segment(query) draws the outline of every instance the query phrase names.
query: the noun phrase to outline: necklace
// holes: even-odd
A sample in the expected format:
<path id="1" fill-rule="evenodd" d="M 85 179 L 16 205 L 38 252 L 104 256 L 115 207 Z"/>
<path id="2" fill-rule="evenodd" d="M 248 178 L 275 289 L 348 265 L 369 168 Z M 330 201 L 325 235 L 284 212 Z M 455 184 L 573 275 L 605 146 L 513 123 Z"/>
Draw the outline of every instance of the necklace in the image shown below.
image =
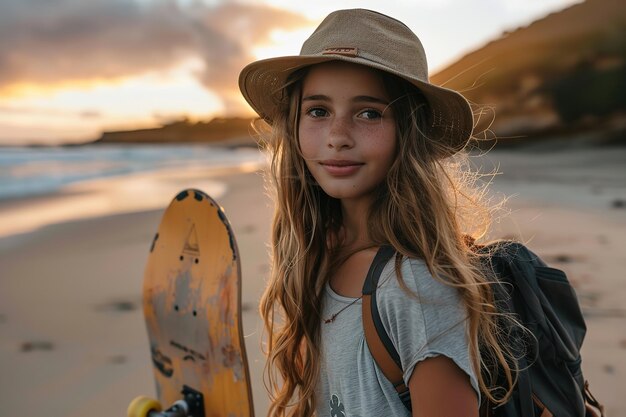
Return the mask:
<path id="1" fill-rule="evenodd" d="M 363 295 L 362 293 L 362 295 L 355 299 L 351 302 L 333 314 L 330 318 L 324 319 L 324 324 L 329 324 L 335 321 L 336 317 L 345 310 L 349 307 L 356 303 L 358 301 L 362 299 Z M 366 248 L 358 250 L 350 255 L 351 256 L 355 254 L 356 253 L 369 249 L 370 248 Z"/>
<path id="2" fill-rule="evenodd" d="M 336 318 L 338 315 L 349 307 L 356 303 L 357 301 L 362 299 L 363 295 L 361 295 L 361 296 L 355 299 L 350 303 L 335 313 L 329 318 L 324 320 L 324 323 L 327 324 L 334 322 Z"/>

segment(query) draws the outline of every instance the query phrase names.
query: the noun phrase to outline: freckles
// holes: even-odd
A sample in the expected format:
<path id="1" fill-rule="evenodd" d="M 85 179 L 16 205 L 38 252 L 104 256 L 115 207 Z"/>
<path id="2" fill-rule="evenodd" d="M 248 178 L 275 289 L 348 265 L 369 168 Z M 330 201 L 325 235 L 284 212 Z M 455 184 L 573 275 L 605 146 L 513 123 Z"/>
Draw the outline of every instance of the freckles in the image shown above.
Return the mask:
<path id="1" fill-rule="evenodd" d="M 313 144 L 305 142 L 300 142 L 300 149 L 301 155 L 307 164 L 308 165 L 309 165 L 311 160 L 315 158 L 317 154 L 315 150 L 315 147 L 311 145 Z"/>

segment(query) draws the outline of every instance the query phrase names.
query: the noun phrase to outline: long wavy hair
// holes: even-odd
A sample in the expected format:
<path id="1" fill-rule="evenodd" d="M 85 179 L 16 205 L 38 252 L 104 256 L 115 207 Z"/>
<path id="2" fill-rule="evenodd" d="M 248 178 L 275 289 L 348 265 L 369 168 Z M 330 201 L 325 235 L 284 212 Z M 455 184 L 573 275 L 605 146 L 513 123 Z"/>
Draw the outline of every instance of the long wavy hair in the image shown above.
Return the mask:
<path id="1" fill-rule="evenodd" d="M 483 396 L 495 404 L 507 401 L 516 378 L 516 363 L 499 330 L 500 316 L 494 304 L 494 298 L 490 285 L 492 278 L 481 262 L 481 256 L 473 243 L 486 235 L 495 205 L 486 203 L 486 186 L 478 174 L 469 169 L 466 153 L 447 158 L 440 157 L 452 153 L 438 138 L 427 138 L 422 127 L 429 121 L 429 108 L 419 90 L 406 81 L 381 71 L 380 75 L 389 94 L 396 122 L 397 142 L 396 156 L 385 181 L 377 187 L 369 215 L 369 237 L 375 246 L 389 244 L 396 248 L 396 272 L 403 257 L 418 258 L 424 261 L 435 278 L 457 289 L 467 309 L 471 358 Z M 271 157 L 268 182 L 275 204 L 271 244 L 272 263 L 269 281 L 259 305 L 267 336 L 265 381 L 271 400 L 269 417 L 313 416 L 315 408 L 315 390 L 319 375 L 321 304 L 324 285 L 335 268 L 349 255 L 342 252 L 341 242 L 335 239 L 342 225 L 340 202 L 326 194 L 315 182 L 307 168 L 299 147 L 298 131 L 302 82 L 307 73 L 306 68 L 295 73 L 282 91 L 281 110 L 275 115 L 271 127 L 263 122 L 256 126 Z M 493 387 L 495 379 L 494 365 L 502 368 L 508 387 L 498 393 Z"/>

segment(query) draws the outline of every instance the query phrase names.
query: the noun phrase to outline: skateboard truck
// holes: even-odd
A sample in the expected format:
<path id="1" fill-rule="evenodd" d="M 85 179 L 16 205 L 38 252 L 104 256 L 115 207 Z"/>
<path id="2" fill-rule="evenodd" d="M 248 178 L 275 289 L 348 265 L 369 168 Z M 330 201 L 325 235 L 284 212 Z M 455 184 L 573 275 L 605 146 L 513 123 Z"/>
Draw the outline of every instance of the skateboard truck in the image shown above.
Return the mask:
<path id="1" fill-rule="evenodd" d="M 185 385 L 182 391 L 183 399 L 177 401 L 170 407 L 166 410 L 162 411 L 162 407 L 159 401 L 151 398 L 141 396 L 134 399 L 129 406 L 127 413 L 128 417 L 205 417 L 203 402 L 203 394 Z"/>
<path id="2" fill-rule="evenodd" d="M 182 392 L 185 402 L 188 408 L 186 416 L 194 417 L 205 417 L 203 396 L 202 393 L 195 390 L 185 385 L 184 384 Z"/>

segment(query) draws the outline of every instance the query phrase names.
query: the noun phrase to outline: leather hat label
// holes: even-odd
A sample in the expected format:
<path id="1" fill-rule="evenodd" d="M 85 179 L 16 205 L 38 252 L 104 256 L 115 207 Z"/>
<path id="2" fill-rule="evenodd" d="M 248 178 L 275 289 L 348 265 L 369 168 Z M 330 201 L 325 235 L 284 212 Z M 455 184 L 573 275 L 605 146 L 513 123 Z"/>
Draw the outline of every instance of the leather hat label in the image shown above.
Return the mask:
<path id="1" fill-rule="evenodd" d="M 334 48 L 328 48 L 324 49 L 323 53 L 324 55 L 329 54 L 341 55 L 354 57 L 358 56 L 358 49 L 353 47 L 336 47 Z"/>

